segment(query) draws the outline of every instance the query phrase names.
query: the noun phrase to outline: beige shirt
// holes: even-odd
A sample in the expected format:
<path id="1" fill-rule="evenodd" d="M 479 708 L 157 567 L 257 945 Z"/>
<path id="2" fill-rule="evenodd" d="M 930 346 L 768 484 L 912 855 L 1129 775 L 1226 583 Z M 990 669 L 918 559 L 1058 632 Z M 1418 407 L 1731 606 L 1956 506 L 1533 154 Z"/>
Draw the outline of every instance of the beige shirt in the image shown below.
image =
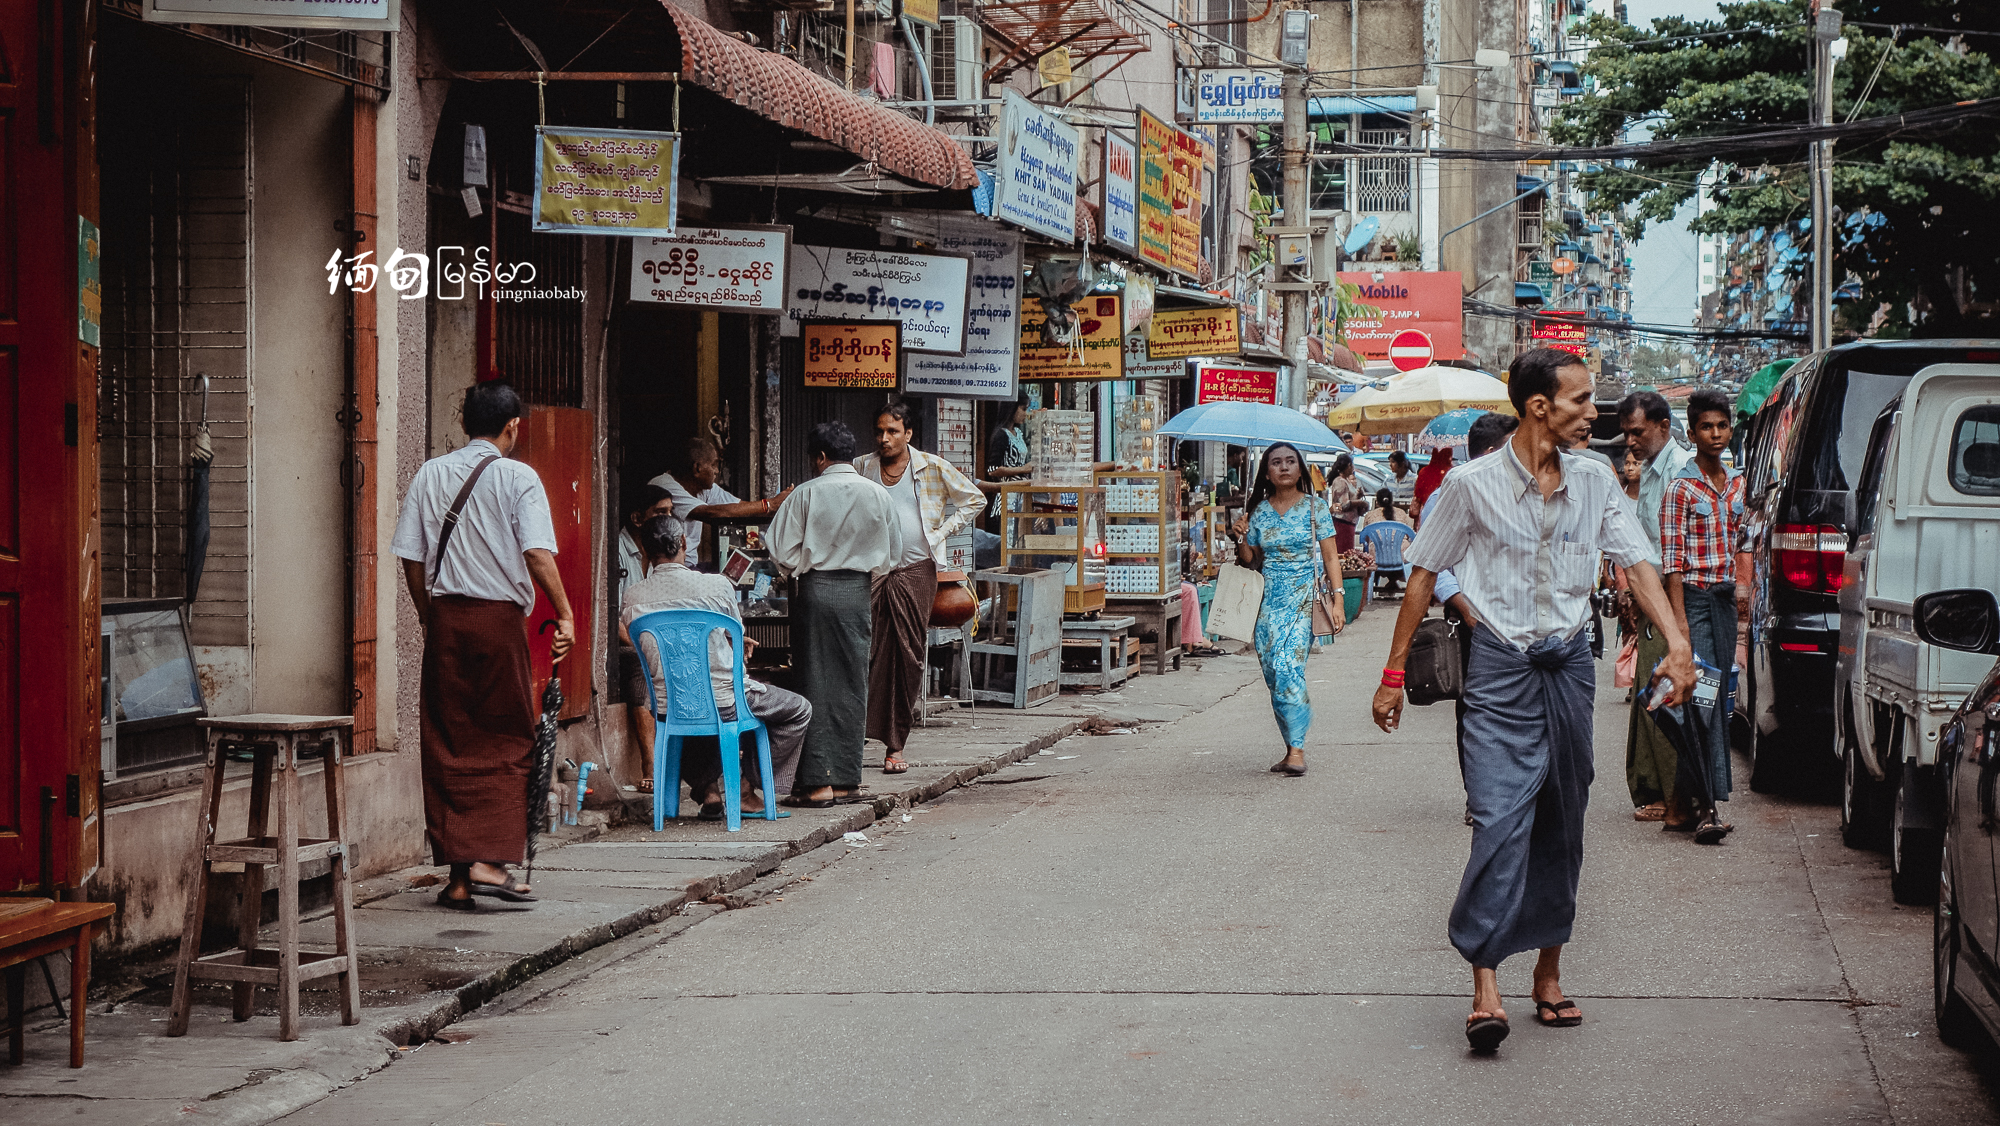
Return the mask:
<path id="1" fill-rule="evenodd" d="M 984 495 L 970 479 L 944 458 L 912 447 L 908 449 L 909 460 L 904 477 L 916 489 L 926 549 L 940 569 L 948 569 L 948 539 L 971 524 L 984 508 Z M 855 468 L 869 480 L 886 485 L 881 470 L 879 454 L 868 454 L 854 460 Z M 922 561 L 915 548 L 906 546 L 905 554 L 911 562 Z"/>
<path id="2" fill-rule="evenodd" d="M 815 479 L 797 486 L 775 513 L 765 537 L 772 560 L 788 575 L 837 570 L 862 571 L 878 577 L 892 571 L 903 550 L 898 518 L 889 494 L 882 486 L 861 476 L 851 464 L 835 463 Z"/>

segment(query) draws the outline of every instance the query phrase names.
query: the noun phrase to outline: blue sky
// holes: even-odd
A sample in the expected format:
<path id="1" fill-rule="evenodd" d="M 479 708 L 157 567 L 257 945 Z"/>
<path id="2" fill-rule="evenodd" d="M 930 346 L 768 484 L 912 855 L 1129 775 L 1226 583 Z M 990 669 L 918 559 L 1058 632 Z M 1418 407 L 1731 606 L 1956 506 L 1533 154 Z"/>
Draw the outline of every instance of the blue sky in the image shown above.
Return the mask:
<path id="1" fill-rule="evenodd" d="M 1634 301 L 1631 309 L 1634 322 L 1683 326 L 1692 322 L 1697 300 L 1696 241 L 1684 226 L 1695 210 L 1690 202 L 1673 223 L 1650 224 L 1646 235 L 1632 248 Z M 1635 27 L 1648 28 L 1654 18 L 1679 15 L 1695 19 L 1715 18 L 1718 14 L 1714 0 L 1628 0 L 1628 18 Z"/>

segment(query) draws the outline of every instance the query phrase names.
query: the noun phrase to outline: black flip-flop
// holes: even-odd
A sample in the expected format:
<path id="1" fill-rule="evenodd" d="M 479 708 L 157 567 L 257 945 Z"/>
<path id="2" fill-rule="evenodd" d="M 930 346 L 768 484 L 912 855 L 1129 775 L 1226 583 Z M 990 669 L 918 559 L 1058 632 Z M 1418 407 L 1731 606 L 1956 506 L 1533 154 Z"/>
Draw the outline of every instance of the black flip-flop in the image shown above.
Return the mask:
<path id="1" fill-rule="evenodd" d="M 497 898 L 511 902 L 531 903 L 537 901 L 537 897 L 521 890 L 521 885 L 510 876 L 505 884 L 496 884 L 472 880 L 471 888 L 474 895 L 482 895 Z"/>
<path id="2" fill-rule="evenodd" d="M 1579 1026 L 1583 1021 L 1580 1008 L 1566 997 L 1555 1002 L 1536 1000 L 1538 1022 L 1546 1027 L 1566 1028 Z M 1563 1017 L 1558 1015 L 1562 1009 L 1578 1009 L 1578 1015 L 1571 1017 Z"/>
<path id="3" fill-rule="evenodd" d="M 1733 825 L 1722 822 L 1712 814 L 1698 823 L 1694 830 L 1694 843 L 1705 845 L 1719 845 L 1732 829 Z"/>
<path id="4" fill-rule="evenodd" d="M 1468 1019 L 1466 1035 L 1472 1051 L 1487 1055 L 1496 1051 L 1501 1042 L 1507 1038 L 1510 1030 L 1506 1016 L 1489 1016 L 1478 1019 Z"/>
<path id="5" fill-rule="evenodd" d="M 461 899 L 454 898 L 449 895 L 449 888 L 438 893 L 435 900 L 439 906 L 456 911 L 469 911 L 477 909 L 477 905 L 472 897 Z"/>
<path id="6" fill-rule="evenodd" d="M 841 799 L 831 798 L 816 800 L 796 795 L 788 795 L 779 799 L 778 805 L 789 808 L 826 809 L 833 808 Z"/>
<path id="7" fill-rule="evenodd" d="M 701 803 L 697 816 L 698 820 L 711 822 L 725 820 L 725 804 L 720 801 Z"/>

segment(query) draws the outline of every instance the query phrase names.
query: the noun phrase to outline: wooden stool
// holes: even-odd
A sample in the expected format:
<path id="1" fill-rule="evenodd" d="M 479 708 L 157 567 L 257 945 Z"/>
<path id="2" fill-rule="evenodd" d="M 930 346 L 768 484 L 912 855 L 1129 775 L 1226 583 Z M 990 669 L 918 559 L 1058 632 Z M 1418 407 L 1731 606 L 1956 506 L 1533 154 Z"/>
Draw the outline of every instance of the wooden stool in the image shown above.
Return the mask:
<path id="1" fill-rule="evenodd" d="M 178 958 L 167 1035 L 182 1036 L 189 1026 L 193 979 L 232 981 L 234 1019 L 250 1019 L 257 984 L 277 986 L 280 1041 L 297 1040 L 300 982 L 338 974 L 343 1025 L 355 1025 L 359 1019 L 358 965 L 353 949 L 352 906 L 344 825 L 343 739 L 351 748 L 352 717 L 255 714 L 198 721 L 207 731 L 207 769 L 188 881 L 191 896 Z M 335 951 L 329 954 L 300 952 L 298 890 L 300 864 L 318 859 L 330 859 L 333 882 Z M 244 872 L 236 949 L 203 957 L 199 953 L 210 872 L 217 863 L 242 863 Z M 246 839 L 216 842 L 227 751 L 244 749 L 255 754 Z M 329 838 L 300 839 L 299 752 L 316 744 L 323 747 Z M 274 864 L 279 872 L 278 942 L 276 950 L 258 949 L 264 869 Z M 274 772 L 278 774 L 275 831 L 268 834 Z"/>
<path id="2" fill-rule="evenodd" d="M 1179 669 L 1181 656 L 1180 637 L 1182 610 L 1180 593 L 1177 585 L 1174 591 L 1164 594 L 1123 594 L 1107 597 L 1106 613 L 1129 616 L 1135 619 L 1135 632 L 1141 635 L 1152 631 L 1156 640 L 1143 644 L 1142 653 L 1152 658 L 1155 674 L 1166 675 L 1170 661 L 1175 672 Z"/>
<path id="3" fill-rule="evenodd" d="M 1077 621 L 1065 620 L 1062 624 L 1064 655 L 1075 650 L 1090 656 L 1093 651 L 1097 661 L 1095 669 L 1085 672 L 1061 672 L 1059 681 L 1063 687 L 1088 687 L 1108 690 L 1125 682 L 1136 670 L 1136 660 L 1127 661 L 1131 654 L 1126 641 L 1136 619 L 1126 616 Z"/>
<path id="4" fill-rule="evenodd" d="M 94 923 L 115 914 L 117 907 L 110 903 L 56 903 L 44 898 L 0 901 L 0 972 L 5 974 L 10 1063 L 17 1065 L 24 1063 L 25 1031 L 24 979 L 27 961 L 65 949 L 71 952 L 71 993 L 69 1011 L 71 1023 L 70 1067 L 83 1067 L 85 1004 L 88 983 L 91 941 Z"/>

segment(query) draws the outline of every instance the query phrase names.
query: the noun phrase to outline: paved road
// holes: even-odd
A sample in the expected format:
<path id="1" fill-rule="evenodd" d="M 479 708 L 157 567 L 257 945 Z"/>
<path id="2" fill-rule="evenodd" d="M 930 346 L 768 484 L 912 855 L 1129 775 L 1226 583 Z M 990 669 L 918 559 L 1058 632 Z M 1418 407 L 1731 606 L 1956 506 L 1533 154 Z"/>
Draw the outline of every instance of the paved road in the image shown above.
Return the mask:
<path id="1" fill-rule="evenodd" d="M 474 1039 L 429 1046 L 286 1123 L 610 1124 L 682 1119 L 721 1123 L 1339 1122 L 1460 1124 L 1507 1117 L 1549 1123 L 1965 1123 L 1997 1121 L 1991 1088 L 1933 1032 L 1929 995 L 1929 912 L 1892 905 L 1882 858 L 1841 848 L 1833 808 L 1737 792 L 1730 842 L 1708 850 L 1630 820 L 1622 784 L 1624 712 L 1605 663 L 1598 715 L 1600 779 L 1590 817 L 1581 910 L 1565 982 L 1588 1016 L 1578 1030 L 1532 1028 L 1526 957 L 1501 970 L 1517 1030 L 1495 1059 L 1469 1056 L 1461 1032 L 1470 976 L 1443 934 L 1467 846 L 1447 708 L 1415 709 L 1395 738 L 1367 724 L 1365 691 L 1386 647 L 1388 614 L 1371 613 L 1310 669 L 1319 711 L 1306 779 L 1286 780 L 1265 772 L 1280 750 L 1265 696 L 1253 687 L 1192 718 L 1123 736 L 1080 737 L 873 832 L 844 855 L 764 901 L 665 936 L 635 936 L 590 973 L 539 986 L 456 1027 Z"/>

